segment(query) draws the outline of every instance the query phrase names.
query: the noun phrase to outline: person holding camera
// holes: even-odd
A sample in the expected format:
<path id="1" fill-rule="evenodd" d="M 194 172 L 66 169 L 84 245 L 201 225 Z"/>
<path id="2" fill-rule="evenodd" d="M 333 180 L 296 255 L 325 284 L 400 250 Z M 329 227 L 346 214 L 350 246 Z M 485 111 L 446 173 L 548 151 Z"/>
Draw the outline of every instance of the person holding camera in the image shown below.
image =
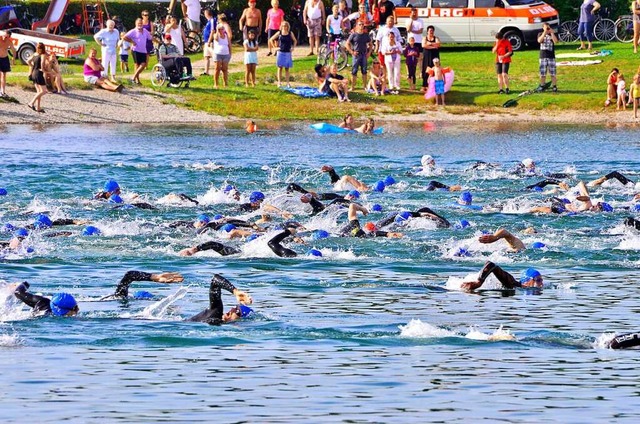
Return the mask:
<path id="1" fill-rule="evenodd" d="M 543 31 L 538 36 L 537 40 L 540 45 L 539 67 L 540 77 L 540 84 L 537 91 L 541 91 L 545 89 L 546 77 L 547 72 L 551 76 L 552 86 L 552 91 L 557 92 L 555 45 L 559 41 L 556 34 L 548 23 L 543 23 Z"/>

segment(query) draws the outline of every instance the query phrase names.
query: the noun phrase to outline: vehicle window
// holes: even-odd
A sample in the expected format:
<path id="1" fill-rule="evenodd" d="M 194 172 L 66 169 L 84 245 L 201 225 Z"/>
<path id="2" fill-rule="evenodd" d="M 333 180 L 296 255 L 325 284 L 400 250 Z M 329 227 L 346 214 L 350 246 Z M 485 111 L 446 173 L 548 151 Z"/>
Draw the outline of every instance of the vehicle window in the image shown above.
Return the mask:
<path id="1" fill-rule="evenodd" d="M 466 8 L 468 5 L 468 0 L 432 0 L 432 8 Z"/>
<path id="2" fill-rule="evenodd" d="M 478 8 L 504 8 L 504 4 L 502 0 L 475 0 L 475 7 Z"/>
<path id="3" fill-rule="evenodd" d="M 427 7 L 427 0 L 411 0 L 407 2 L 407 7 L 411 7 L 412 6 L 417 8 L 421 8 Z"/>

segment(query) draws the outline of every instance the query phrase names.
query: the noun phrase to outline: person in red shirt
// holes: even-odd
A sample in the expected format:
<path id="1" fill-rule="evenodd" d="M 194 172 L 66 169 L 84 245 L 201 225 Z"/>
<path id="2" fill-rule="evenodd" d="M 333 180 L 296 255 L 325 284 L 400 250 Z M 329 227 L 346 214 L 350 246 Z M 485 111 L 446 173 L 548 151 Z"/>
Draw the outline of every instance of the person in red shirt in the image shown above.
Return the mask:
<path id="1" fill-rule="evenodd" d="M 499 90 L 498 94 L 510 94 L 508 74 L 511 61 L 511 57 L 513 54 L 512 46 L 509 40 L 503 38 L 503 34 L 499 32 L 496 35 L 496 41 L 494 46 L 492 52 L 496 54 L 496 71 L 498 78 Z"/>

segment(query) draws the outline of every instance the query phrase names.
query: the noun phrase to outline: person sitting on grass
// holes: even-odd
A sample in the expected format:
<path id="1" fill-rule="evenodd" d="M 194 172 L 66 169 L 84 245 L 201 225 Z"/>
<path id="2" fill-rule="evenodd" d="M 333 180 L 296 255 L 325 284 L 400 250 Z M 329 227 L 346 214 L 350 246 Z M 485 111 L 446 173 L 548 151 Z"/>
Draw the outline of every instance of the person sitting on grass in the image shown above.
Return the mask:
<path id="1" fill-rule="evenodd" d="M 382 95 L 383 97 L 387 88 L 385 75 L 384 68 L 380 64 L 380 62 L 374 59 L 372 66 L 368 83 L 367 88 L 368 91 L 373 92 L 377 96 Z"/>
<path id="2" fill-rule="evenodd" d="M 617 99 L 617 90 L 618 76 L 619 72 L 618 68 L 613 68 L 609 75 L 607 79 L 607 99 L 604 104 L 605 108 L 609 106 L 613 100 Z"/>
<path id="3" fill-rule="evenodd" d="M 48 53 L 48 60 L 43 63 L 44 74 L 47 84 L 55 87 L 55 91 L 51 91 L 54 93 L 61 94 L 68 94 L 64 87 L 64 81 L 63 83 L 60 67 L 55 54 L 53 51 Z"/>
<path id="4" fill-rule="evenodd" d="M 96 57 L 97 53 L 96 49 L 93 48 L 89 50 L 89 55 L 84 63 L 84 78 L 86 82 L 92 85 L 96 85 L 106 90 L 114 92 L 121 92 L 124 86 L 116 84 L 101 76 L 102 72 L 104 69 L 100 61 Z"/>
<path id="5" fill-rule="evenodd" d="M 320 64 L 316 64 L 315 69 L 319 85 L 319 91 L 327 94 L 331 97 L 337 97 L 339 102 L 351 101 L 348 97 L 348 88 L 349 82 L 337 73 L 337 67 L 334 63 L 329 70 Z"/>

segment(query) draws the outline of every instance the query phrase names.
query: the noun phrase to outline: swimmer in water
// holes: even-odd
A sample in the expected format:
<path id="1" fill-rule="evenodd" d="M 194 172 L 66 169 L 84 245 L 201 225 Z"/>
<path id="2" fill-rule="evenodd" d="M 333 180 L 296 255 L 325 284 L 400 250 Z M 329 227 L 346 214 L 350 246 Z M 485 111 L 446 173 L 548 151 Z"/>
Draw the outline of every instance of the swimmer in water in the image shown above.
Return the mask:
<path id="1" fill-rule="evenodd" d="M 31 230 L 41 230 L 50 228 L 54 226 L 82 225 L 88 224 L 88 220 L 74 219 L 61 219 L 51 220 L 48 215 L 44 214 L 39 214 L 36 218 L 32 224 L 25 226 L 26 229 Z"/>
<path id="2" fill-rule="evenodd" d="M 8 241 L 0 241 L 0 248 L 14 250 L 18 249 L 22 246 L 22 242 L 28 237 L 29 233 L 26 228 L 20 228 L 15 231 L 13 237 Z"/>
<path id="3" fill-rule="evenodd" d="M 499 280 L 506 289 L 525 288 L 529 288 L 542 289 L 544 284 L 542 275 L 535 268 L 529 268 L 523 271 L 519 280 L 517 280 L 509 273 L 505 271 L 500 267 L 492 262 L 487 261 L 482 270 L 479 277 L 476 281 L 462 283 L 461 289 L 468 292 L 471 292 L 481 287 L 487 278 L 492 274 Z"/>
<path id="4" fill-rule="evenodd" d="M 574 203 L 567 199 L 551 198 L 551 206 L 534 207 L 528 212 L 533 213 L 539 213 L 548 214 L 552 213 L 559 214 L 568 212 L 571 213 L 576 213 L 589 211 L 594 212 L 613 212 L 613 208 L 609 203 L 603 202 L 597 202 L 594 204 L 591 200 L 590 194 L 584 182 L 580 181 L 577 186 L 578 194 Z"/>
<path id="5" fill-rule="evenodd" d="M 617 180 L 623 185 L 634 184 L 634 182 L 622 174 L 617 171 L 614 171 L 602 177 L 592 181 L 587 184 L 588 187 L 596 187 L 602 185 L 606 181 L 613 179 Z"/>
<path id="6" fill-rule="evenodd" d="M 119 184 L 114 180 L 108 180 L 104 185 L 103 190 L 97 193 L 92 197 L 95 199 L 99 199 L 108 200 L 111 196 L 116 195 L 121 195 L 121 190 Z"/>
<path id="7" fill-rule="evenodd" d="M 426 189 L 428 191 L 433 191 L 437 189 L 439 190 L 450 191 L 461 191 L 463 187 L 459 185 L 455 185 L 449 186 L 437 181 L 433 180 L 427 184 Z"/>
<path id="8" fill-rule="evenodd" d="M 326 172 L 329 174 L 332 184 L 335 184 L 339 182 L 343 185 L 349 185 L 353 186 L 356 190 L 363 191 L 368 191 L 370 188 L 365 184 L 361 182 L 355 178 L 351 176 L 347 175 L 340 177 L 332 166 L 328 165 L 324 165 L 321 169 L 322 172 Z"/>
<path id="9" fill-rule="evenodd" d="M 352 114 L 348 114 L 343 118 L 343 122 L 338 127 L 350 130 L 355 130 L 354 125 L 354 120 Z"/>
<path id="10" fill-rule="evenodd" d="M 284 247 L 281 243 L 286 239 L 293 236 L 293 241 L 304 244 L 304 241 L 297 237 L 296 236 L 297 230 L 303 228 L 299 223 L 295 222 L 288 222 L 284 224 L 284 231 L 277 234 L 267 243 L 269 247 L 277 256 L 282 257 L 288 258 L 293 257 L 297 257 L 297 253 L 291 249 Z"/>
<path id="11" fill-rule="evenodd" d="M 247 133 L 252 134 L 256 132 L 258 128 L 257 129 L 257 125 L 254 121 L 250 120 L 247 120 L 245 125 L 245 129 Z"/>
<path id="12" fill-rule="evenodd" d="M 184 281 L 184 277 L 180 274 L 175 272 L 155 273 L 150 273 L 139 271 L 127 271 L 118 284 L 114 293 L 114 294 L 106 296 L 100 299 L 101 301 L 119 299 L 123 300 L 129 298 L 129 288 L 132 283 L 138 281 L 148 281 L 167 284 L 174 283 L 179 283 Z M 153 297 L 149 292 L 140 292 L 146 294 L 146 296 L 138 296 L 134 294 L 133 298 L 142 297 Z"/>
<path id="13" fill-rule="evenodd" d="M 425 207 L 413 212 L 409 211 L 397 212 L 392 212 L 383 219 L 376 223 L 376 228 L 382 228 L 394 222 L 405 221 L 411 218 L 426 218 L 436 222 L 436 226 L 439 228 L 449 228 L 451 225 L 449 221 L 428 207 Z"/>
<path id="14" fill-rule="evenodd" d="M 526 158 L 516 165 L 516 166 L 511 173 L 522 176 L 531 176 L 535 175 L 537 171 L 535 162 L 530 158 Z"/>
<path id="15" fill-rule="evenodd" d="M 290 219 L 294 216 L 290 213 L 282 210 L 272 205 L 264 203 L 265 195 L 259 191 L 255 191 L 250 194 L 249 199 L 249 203 L 245 203 L 240 205 L 240 210 L 243 212 L 253 212 L 261 210 L 267 213 L 277 213 L 281 215 L 284 219 Z"/>
<path id="16" fill-rule="evenodd" d="M 252 299 L 249 294 L 236 288 L 233 284 L 219 274 L 215 274 L 211 281 L 209 292 L 209 307 L 205 310 L 187 320 L 193 322 L 202 322 L 211 325 L 219 325 L 234 321 L 240 318 L 246 317 L 254 311 L 246 305 L 252 304 Z M 221 296 L 221 289 L 226 290 L 234 295 L 238 303 L 235 307 L 231 308 L 228 312 L 224 313 L 224 307 Z"/>
<path id="17" fill-rule="evenodd" d="M 198 245 L 184 249 L 179 252 L 179 256 L 192 256 L 199 252 L 210 250 L 213 250 L 223 256 L 227 256 L 240 253 L 240 250 L 230 246 L 227 246 L 221 243 L 214 241 L 209 241 Z"/>
<path id="18" fill-rule="evenodd" d="M 368 214 L 368 210 L 364 207 L 356 203 L 352 203 L 349 205 L 348 218 L 348 224 L 340 230 L 340 235 L 344 237 L 350 237 L 367 238 L 376 237 L 401 238 L 404 234 L 397 232 L 393 232 L 381 231 L 374 223 L 370 222 L 365 224 L 364 229 L 362 228 L 357 216 L 358 212 L 359 212 L 366 216 Z"/>
<path id="19" fill-rule="evenodd" d="M 358 127 L 354 128 L 355 131 L 362 134 L 369 135 L 373 134 L 373 132 L 375 128 L 375 120 L 372 118 L 368 118 L 364 124 Z"/>
<path id="20" fill-rule="evenodd" d="M 628 334 L 617 335 L 611 340 L 607 343 L 607 347 L 611 349 L 625 349 L 636 348 L 640 346 L 640 333 L 626 333 Z"/>
<path id="21" fill-rule="evenodd" d="M 14 292 L 15 297 L 22 302 L 31 307 L 34 316 L 52 315 L 55 316 L 75 316 L 79 311 L 78 304 L 73 296 L 64 292 L 55 294 L 51 299 L 46 297 L 33 294 L 28 292 L 30 285 L 27 281 L 17 285 Z"/>

